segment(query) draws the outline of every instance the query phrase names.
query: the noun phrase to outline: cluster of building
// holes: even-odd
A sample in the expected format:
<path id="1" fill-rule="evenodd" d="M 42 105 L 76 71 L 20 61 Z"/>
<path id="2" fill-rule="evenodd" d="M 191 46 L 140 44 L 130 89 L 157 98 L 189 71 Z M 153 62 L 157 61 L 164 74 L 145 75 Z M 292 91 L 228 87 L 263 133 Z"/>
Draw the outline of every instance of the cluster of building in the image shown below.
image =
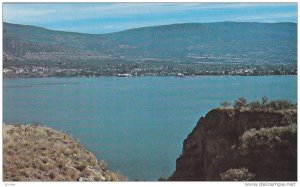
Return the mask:
<path id="1" fill-rule="evenodd" d="M 92 66 L 80 67 L 56 67 L 28 65 L 22 66 L 5 66 L 3 69 L 3 76 L 6 77 L 79 77 L 102 76 L 117 76 L 121 77 L 138 76 L 187 76 L 210 75 L 240 75 L 245 76 L 268 75 L 297 75 L 297 68 L 296 64 L 260 64 L 216 63 L 192 63 L 188 64 L 174 63 L 161 64 L 139 63 L 130 64 L 118 63 L 112 64 L 97 64 Z"/>

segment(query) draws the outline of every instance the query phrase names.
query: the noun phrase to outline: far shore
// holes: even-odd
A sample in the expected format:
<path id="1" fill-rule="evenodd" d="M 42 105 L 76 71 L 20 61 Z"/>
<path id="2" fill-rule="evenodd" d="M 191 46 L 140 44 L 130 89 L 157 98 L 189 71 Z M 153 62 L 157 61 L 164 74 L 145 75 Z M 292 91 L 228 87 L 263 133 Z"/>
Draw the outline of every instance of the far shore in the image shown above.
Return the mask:
<path id="1" fill-rule="evenodd" d="M 109 77 L 126 78 L 128 79 L 133 78 L 137 78 L 156 77 L 164 77 L 171 78 L 169 77 L 180 78 L 188 78 L 207 77 L 287 77 L 298 76 L 295 74 L 291 74 L 287 75 L 194 75 L 196 76 L 188 75 L 184 76 L 168 75 L 163 76 L 159 75 L 145 76 L 140 76 L 122 77 L 114 75 L 100 76 L 49 76 L 45 77 L 41 76 L 33 77 L 13 77 L 3 77 L 4 81 L 6 79 L 34 79 L 39 78 L 37 79 L 50 78 L 90 78 L 98 78 Z"/>

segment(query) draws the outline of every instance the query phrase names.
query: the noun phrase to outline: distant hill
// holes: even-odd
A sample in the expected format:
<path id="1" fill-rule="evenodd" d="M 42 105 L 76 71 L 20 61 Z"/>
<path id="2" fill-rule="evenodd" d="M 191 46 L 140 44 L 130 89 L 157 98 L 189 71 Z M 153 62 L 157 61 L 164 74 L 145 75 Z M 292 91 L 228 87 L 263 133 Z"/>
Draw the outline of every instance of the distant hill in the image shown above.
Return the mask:
<path id="1" fill-rule="evenodd" d="M 3 24 L 4 62 L 19 60 L 25 63 L 32 60 L 57 62 L 62 61 L 68 62 L 73 60 L 86 61 L 96 61 L 100 63 L 109 60 L 126 60 L 134 62 L 138 62 L 148 60 L 164 60 L 186 62 L 230 62 L 253 63 L 296 63 L 297 53 L 297 23 L 266 23 L 244 22 L 220 22 L 218 23 L 191 23 L 146 27 L 126 30 L 121 32 L 106 34 L 85 34 L 69 32 L 55 31 L 38 27 L 21 25 L 6 23 Z"/>

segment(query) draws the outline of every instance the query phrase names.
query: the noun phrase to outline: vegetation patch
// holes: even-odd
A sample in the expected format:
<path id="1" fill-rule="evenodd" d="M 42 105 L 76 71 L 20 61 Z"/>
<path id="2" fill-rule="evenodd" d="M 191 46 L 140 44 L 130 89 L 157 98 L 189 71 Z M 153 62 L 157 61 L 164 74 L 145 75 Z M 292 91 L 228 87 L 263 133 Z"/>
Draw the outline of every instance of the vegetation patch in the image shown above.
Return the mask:
<path id="1" fill-rule="evenodd" d="M 251 173 L 247 170 L 249 169 L 242 168 L 240 169 L 229 169 L 229 170 L 225 172 L 220 174 L 222 180 L 225 181 L 248 181 L 252 180 L 255 176 L 256 175 Z"/>
<path id="2" fill-rule="evenodd" d="M 98 161 L 95 155 L 85 149 L 70 137 L 63 133 L 54 130 L 50 128 L 41 127 L 36 124 L 28 125 L 14 124 L 16 125 L 3 125 L 3 169 L 4 181 L 123 181 L 128 179 L 120 174 L 109 171 L 103 161 Z"/>
<path id="3" fill-rule="evenodd" d="M 261 101 L 256 100 L 251 102 L 248 102 L 246 98 L 242 97 L 241 97 L 236 100 L 235 100 L 233 105 L 229 102 L 228 101 L 224 101 L 220 103 L 220 108 L 225 109 L 233 108 L 233 109 L 237 110 L 241 110 L 260 111 L 276 111 L 292 109 L 297 109 L 297 104 L 287 100 L 277 100 L 269 101 L 268 97 L 262 97 Z"/>

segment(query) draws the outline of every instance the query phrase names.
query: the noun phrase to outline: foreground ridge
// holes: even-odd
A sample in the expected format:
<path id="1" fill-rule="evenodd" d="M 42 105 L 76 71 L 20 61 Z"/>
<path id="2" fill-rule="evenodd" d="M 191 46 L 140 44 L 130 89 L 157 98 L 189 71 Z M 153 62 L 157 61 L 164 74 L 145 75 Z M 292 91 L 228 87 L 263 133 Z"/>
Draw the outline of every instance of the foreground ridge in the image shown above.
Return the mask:
<path id="1" fill-rule="evenodd" d="M 3 180 L 6 181 L 122 181 L 127 179 L 120 174 L 109 171 L 103 161 L 98 161 L 94 154 L 88 151 L 70 137 L 63 133 L 54 130 L 50 128 L 40 127 L 32 125 L 3 125 Z"/>

